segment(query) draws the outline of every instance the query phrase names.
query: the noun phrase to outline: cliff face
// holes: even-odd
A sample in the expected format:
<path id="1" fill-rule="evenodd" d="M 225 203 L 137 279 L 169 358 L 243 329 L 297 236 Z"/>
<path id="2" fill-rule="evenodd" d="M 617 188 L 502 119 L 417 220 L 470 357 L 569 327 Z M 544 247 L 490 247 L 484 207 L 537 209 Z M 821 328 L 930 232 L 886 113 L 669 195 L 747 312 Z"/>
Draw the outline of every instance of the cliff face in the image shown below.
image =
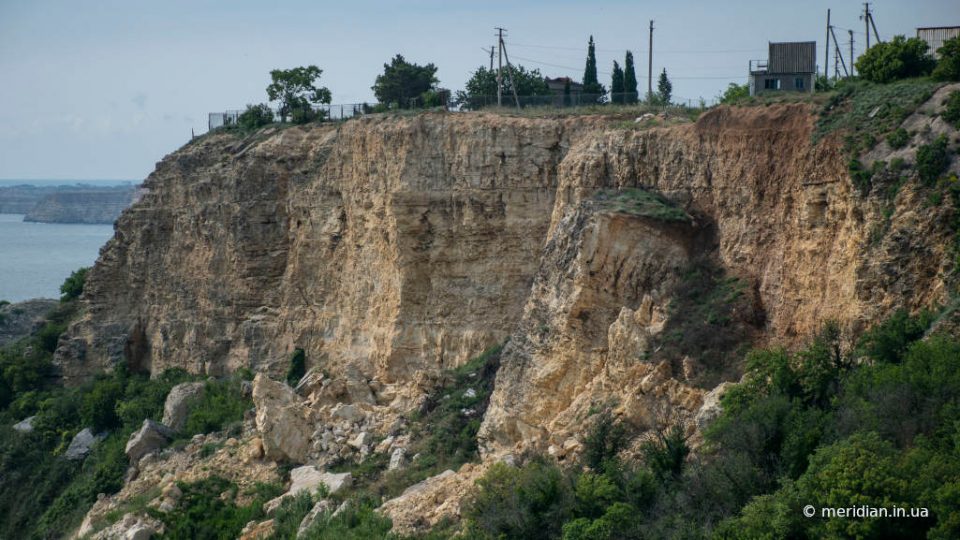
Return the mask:
<path id="1" fill-rule="evenodd" d="M 43 197 L 25 214 L 24 221 L 31 222 L 101 224 L 113 224 L 122 212 L 138 198 L 140 192 L 134 187 L 121 188 L 70 190 L 60 189 Z"/>
<path id="2" fill-rule="evenodd" d="M 625 128 L 603 118 L 529 119 L 480 114 L 424 114 L 413 117 L 360 119 L 342 125 L 268 130 L 241 140 L 225 133 L 208 136 L 165 158 L 144 185 L 148 193 L 119 219 L 116 233 L 90 274 L 84 295 L 86 314 L 62 339 L 56 356 L 67 380 L 81 378 L 123 359 L 155 373 L 172 366 L 214 375 L 245 367 L 280 374 L 294 348 L 304 348 L 309 364 L 350 382 L 335 401 L 368 400 L 402 410 L 429 386 L 434 375 L 510 338 L 480 437 L 491 455 L 527 445 L 574 449 L 583 419 L 594 406 L 611 404 L 639 425 L 654 426 L 657 406 L 680 418 L 692 418 L 704 403 L 703 364 L 697 357 L 665 358 L 658 347 L 674 319 L 684 271 L 700 260 L 711 260 L 741 284 L 748 311 L 737 316 L 750 328 L 744 343 L 796 344 L 829 318 L 855 330 L 866 320 L 902 306 L 913 309 L 944 299 L 948 269 L 946 206 L 921 211 L 917 192 L 903 188 L 888 220 L 878 202 L 854 193 L 837 141 L 810 142 L 814 116 L 804 104 L 742 109 L 718 108 L 694 123 L 651 129 Z M 660 193 L 692 218 L 675 220 L 633 213 L 604 202 L 598 194 L 623 192 L 627 187 Z M 881 223 L 887 232 L 877 241 L 870 235 Z"/>
<path id="3" fill-rule="evenodd" d="M 145 184 L 148 194 L 119 219 L 116 236 L 106 247 L 87 284 L 88 316 L 72 328 L 58 355 L 68 378 L 106 367 L 125 355 L 141 366 L 156 371 L 175 366 L 216 375 L 242 366 L 282 373 L 293 348 L 304 348 L 309 363 L 334 372 L 346 368 L 387 385 L 460 364 L 486 347 L 505 341 L 518 317 L 534 273 L 554 202 L 558 168 L 567 141 L 562 123 L 480 117 L 427 115 L 388 121 L 364 120 L 331 127 L 297 128 L 264 133 L 240 142 L 230 135 L 211 136 L 164 159 Z M 390 389 L 378 388 L 378 400 L 393 400 Z"/>

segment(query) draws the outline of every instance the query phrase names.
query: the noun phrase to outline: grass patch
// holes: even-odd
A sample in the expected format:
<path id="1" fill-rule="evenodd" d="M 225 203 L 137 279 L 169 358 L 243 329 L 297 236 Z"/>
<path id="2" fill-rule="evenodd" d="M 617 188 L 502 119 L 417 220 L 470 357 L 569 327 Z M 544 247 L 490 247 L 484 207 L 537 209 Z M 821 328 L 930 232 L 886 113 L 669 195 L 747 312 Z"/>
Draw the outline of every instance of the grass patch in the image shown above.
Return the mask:
<path id="1" fill-rule="evenodd" d="M 598 192 L 594 198 L 603 210 L 650 218 L 662 221 L 690 223 L 693 219 L 690 215 L 660 194 L 640 188 L 624 188 L 619 190 L 605 189 Z"/>
<path id="2" fill-rule="evenodd" d="M 877 141 L 893 133 L 908 116 L 931 97 L 940 84 L 926 78 L 914 78 L 883 84 L 877 84 L 864 81 L 846 81 L 838 84 L 836 92 L 831 95 L 821 111 L 813 137 L 814 143 L 835 132 L 845 133 L 845 146 L 852 156 L 871 149 Z"/>

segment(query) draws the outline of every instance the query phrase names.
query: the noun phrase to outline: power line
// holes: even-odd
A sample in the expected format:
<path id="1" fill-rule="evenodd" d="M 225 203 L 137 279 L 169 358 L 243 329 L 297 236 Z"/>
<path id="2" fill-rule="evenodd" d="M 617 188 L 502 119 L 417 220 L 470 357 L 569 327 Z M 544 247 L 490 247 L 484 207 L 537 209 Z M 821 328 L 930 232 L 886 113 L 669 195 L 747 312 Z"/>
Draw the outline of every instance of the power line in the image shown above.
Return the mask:
<path id="1" fill-rule="evenodd" d="M 745 75 L 725 76 L 679 76 L 669 75 L 670 79 L 687 80 L 729 80 L 743 78 Z M 575 72 L 579 72 L 582 68 L 549 63 L 525 57 L 519 56 L 515 54 L 513 58 L 520 60 L 550 67 L 568 70 Z M 613 73 L 599 70 L 596 73 L 609 76 Z"/>
<path id="2" fill-rule="evenodd" d="M 767 49 L 738 49 L 718 50 L 714 49 L 708 50 L 672 50 L 660 51 L 658 48 L 658 54 L 720 54 L 743 53 L 767 52 Z M 526 44 L 520 44 L 512 42 L 508 44 L 514 47 L 527 48 L 552 49 L 578 51 L 584 51 L 583 47 L 570 47 Z M 603 49 L 595 48 L 596 51 L 605 52 L 620 53 L 629 50 L 638 54 L 646 52 L 646 50 L 634 49 Z"/>

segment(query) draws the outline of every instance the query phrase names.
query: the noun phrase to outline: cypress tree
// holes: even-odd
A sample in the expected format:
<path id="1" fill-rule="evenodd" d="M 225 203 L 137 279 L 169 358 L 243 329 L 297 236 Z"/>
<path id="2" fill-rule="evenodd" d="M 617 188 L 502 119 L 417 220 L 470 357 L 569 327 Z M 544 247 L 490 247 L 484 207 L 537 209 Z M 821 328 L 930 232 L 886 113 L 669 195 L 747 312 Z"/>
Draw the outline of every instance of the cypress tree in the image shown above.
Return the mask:
<path id="1" fill-rule="evenodd" d="M 624 102 L 624 72 L 616 61 L 614 61 L 613 66 L 611 86 L 611 102 Z"/>
<path id="2" fill-rule="evenodd" d="M 603 94 L 605 94 L 605 89 L 599 83 L 597 76 L 597 70 L 595 54 L 595 47 L 593 38 L 591 34 L 588 44 L 588 52 L 583 80 L 583 94 L 590 96 L 595 96 L 596 101 L 602 101 Z"/>
<path id="3" fill-rule="evenodd" d="M 663 105 L 669 105 L 672 95 L 672 84 L 668 79 L 665 67 L 659 77 L 657 88 L 658 89 L 657 96 L 659 102 Z"/>
<path id="4" fill-rule="evenodd" d="M 627 51 L 625 56 L 624 79 L 624 90 L 627 103 L 636 103 L 638 99 L 636 74 L 635 72 L 633 55 L 631 51 Z"/>

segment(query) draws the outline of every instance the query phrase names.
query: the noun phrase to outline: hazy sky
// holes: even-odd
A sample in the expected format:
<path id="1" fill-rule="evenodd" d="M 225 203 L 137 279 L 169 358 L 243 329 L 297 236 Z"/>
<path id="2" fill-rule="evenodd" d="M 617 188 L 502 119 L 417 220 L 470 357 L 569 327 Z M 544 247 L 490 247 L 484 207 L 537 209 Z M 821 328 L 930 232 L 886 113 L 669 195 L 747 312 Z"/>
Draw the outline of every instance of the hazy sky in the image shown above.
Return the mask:
<path id="1" fill-rule="evenodd" d="M 444 1 L 410 0 L 395 3 L 366 1 L 126 0 L 92 2 L 81 0 L 0 0 L 0 178 L 144 178 L 162 156 L 188 141 L 192 127 L 198 134 L 206 131 L 207 113 L 264 101 L 270 69 L 316 64 L 324 70 L 321 83 L 332 90 L 334 104 L 374 101 L 370 87 L 385 62 L 398 52 L 414 63 L 436 63 L 442 87 L 460 90 L 472 71 L 489 60 L 482 48 L 494 45 L 493 27 L 506 26 L 510 59 L 548 75 L 582 77 L 587 37 L 594 34 L 601 82 L 608 86 L 612 60 L 622 60 L 625 49 L 634 51 L 641 88 L 646 86 L 648 21 L 654 18 L 654 73 L 666 68 L 674 84 L 674 96 L 685 99 L 712 98 L 730 82 L 745 82 L 748 59 L 765 57 L 767 41 L 818 40 L 818 62 L 822 63 L 826 9 L 831 6 L 836 27 L 854 29 L 857 52 L 863 48 L 863 23 L 857 18 L 863 5 L 854 1 L 750 2 L 642 1 Z M 873 2 L 876 24 L 884 40 L 897 33 L 914 34 L 916 26 L 960 24 L 958 0 L 881 1 Z"/>

